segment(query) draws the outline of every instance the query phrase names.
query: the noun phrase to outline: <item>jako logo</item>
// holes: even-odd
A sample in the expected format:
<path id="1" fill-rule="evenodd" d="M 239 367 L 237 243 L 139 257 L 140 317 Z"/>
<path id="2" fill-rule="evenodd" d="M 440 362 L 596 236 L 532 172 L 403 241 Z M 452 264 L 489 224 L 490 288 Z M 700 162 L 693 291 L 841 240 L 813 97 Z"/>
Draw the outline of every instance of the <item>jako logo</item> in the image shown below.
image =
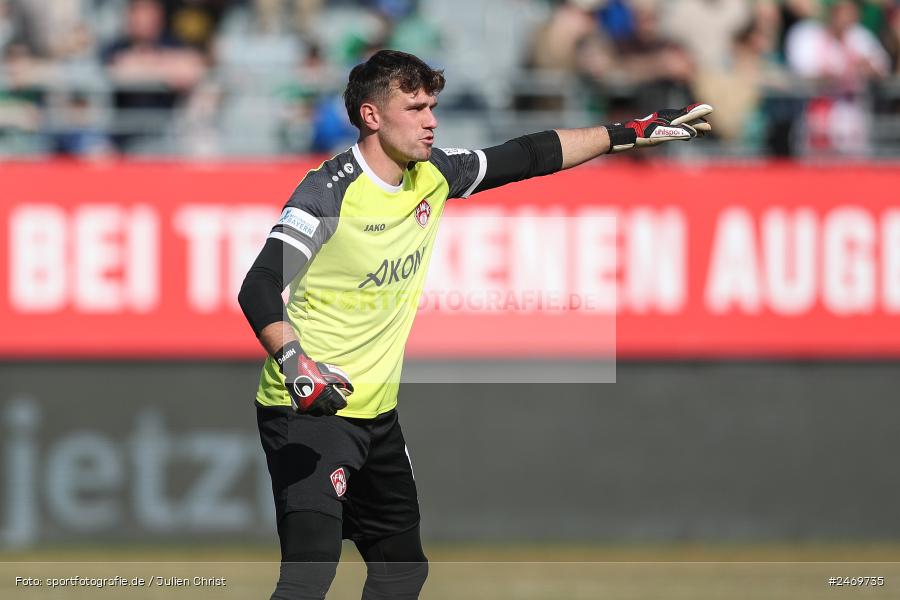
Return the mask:
<path id="1" fill-rule="evenodd" d="M 387 225 L 383 224 L 367 224 L 364 229 L 365 233 L 366 232 L 385 231 Z"/>
<path id="2" fill-rule="evenodd" d="M 424 228 L 427 224 L 429 217 L 431 213 L 431 209 L 430 205 L 427 201 L 423 199 L 420 203 L 415 210 L 415 217 L 416 221 L 420 226 Z"/>
<path id="3" fill-rule="evenodd" d="M 385 259 L 376 271 L 368 273 L 367 278 L 358 285 L 358 288 L 362 288 L 369 283 L 374 283 L 377 287 L 407 279 L 418 271 L 427 246 L 424 246 L 414 253 L 410 254 L 405 257 L 392 260 Z"/>

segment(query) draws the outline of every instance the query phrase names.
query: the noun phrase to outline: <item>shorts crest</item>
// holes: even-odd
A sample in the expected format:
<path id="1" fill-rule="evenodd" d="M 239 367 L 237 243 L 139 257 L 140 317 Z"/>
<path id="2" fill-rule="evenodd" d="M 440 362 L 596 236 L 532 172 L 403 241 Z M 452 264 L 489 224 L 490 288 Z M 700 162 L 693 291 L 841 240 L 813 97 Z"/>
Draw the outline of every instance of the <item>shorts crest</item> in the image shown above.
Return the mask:
<path id="1" fill-rule="evenodd" d="M 342 497 L 345 493 L 347 488 L 347 482 L 346 473 L 343 467 L 338 467 L 330 476 L 331 482 L 338 497 Z"/>

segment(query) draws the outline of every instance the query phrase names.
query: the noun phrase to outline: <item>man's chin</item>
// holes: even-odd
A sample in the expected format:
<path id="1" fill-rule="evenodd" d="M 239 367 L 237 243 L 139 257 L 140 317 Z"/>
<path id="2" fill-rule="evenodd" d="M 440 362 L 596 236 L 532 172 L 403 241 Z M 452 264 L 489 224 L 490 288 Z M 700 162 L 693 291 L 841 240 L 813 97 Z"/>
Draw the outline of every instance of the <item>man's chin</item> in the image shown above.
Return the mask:
<path id="1" fill-rule="evenodd" d="M 409 162 L 423 162 L 428 161 L 431 157 L 432 149 L 429 145 L 428 147 L 417 149 L 412 155 Z"/>

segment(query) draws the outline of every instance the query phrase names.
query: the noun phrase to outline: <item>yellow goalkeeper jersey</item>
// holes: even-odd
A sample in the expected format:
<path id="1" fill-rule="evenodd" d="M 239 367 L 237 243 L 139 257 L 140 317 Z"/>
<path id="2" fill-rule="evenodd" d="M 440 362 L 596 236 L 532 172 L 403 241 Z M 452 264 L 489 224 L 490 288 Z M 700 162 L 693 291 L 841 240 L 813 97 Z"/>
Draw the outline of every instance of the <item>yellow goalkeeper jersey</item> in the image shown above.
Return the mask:
<path id="1" fill-rule="evenodd" d="M 401 185 L 391 185 L 379 178 L 366 163 L 357 145 L 309 171 L 291 196 L 270 236 L 303 252 L 308 258 L 307 266 L 290 284 L 286 311 L 306 354 L 315 360 L 332 364 L 347 372 L 355 388 L 340 416 L 371 419 L 396 407 L 405 346 L 418 307 L 439 224 L 447 198 L 469 196 L 485 176 L 486 160 L 482 151 L 434 148 L 430 161 L 413 163 L 404 173 Z M 256 401 L 264 406 L 291 405 L 283 376 L 271 356 L 263 366 Z"/>

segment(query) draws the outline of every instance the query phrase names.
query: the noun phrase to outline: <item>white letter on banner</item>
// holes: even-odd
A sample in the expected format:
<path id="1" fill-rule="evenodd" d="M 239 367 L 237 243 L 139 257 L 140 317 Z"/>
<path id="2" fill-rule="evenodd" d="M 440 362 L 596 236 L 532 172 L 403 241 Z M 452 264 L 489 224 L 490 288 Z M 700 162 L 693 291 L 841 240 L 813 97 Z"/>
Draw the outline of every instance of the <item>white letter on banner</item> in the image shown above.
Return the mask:
<path id="1" fill-rule="evenodd" d="M 684 218 L 680 211 L 674 208 L 668 208 L 658 211 L 648 208 L 638 208 L 631 212 L 627 220 L 626 250 L 623 267 L 625 283 L 627 308 L 637 313 L 645 313 L 655 308 L 664 313 L 675 313 L 682 309 L 685 299 L 686 268 L 685 263 L 686 226 Z"/>
<path id="2" fill-rule="evenodd" d="M 428 272 L 426 276 L 424 293 L 419 305 L 420 311 L 433 311 L 439 309 L 441 305 L 441 299 L 446 297 L 450 290 L 459 289 L 461 276 L 458 260 L 453 259 L 459 256 L 458 250 L 461 243 L 461 232 L 465 229 L 467 221 L 466 216 L 445 216 L 442 221 L 440 229 L 432 246 L 433 252 Z"/>
<path id="3" fill-rule="evenodd" d="M 244 278 L 252 265 L 257 255 L 264 244 L 273 221 L 277 216 L 272 210 L 264 205 L 244 205 L 233 207 L 228 216 L 228 277 L 227 304 L 234 309 L 239 309 L 237 297 Z"/>
<path id="4" fill-rule="evenodd" d="M 225 220 L 224 209 L 217 205 L 186 205 L 179 209 L 173 218 L 174 228 L 186 238 L 188 266 L 185 274 L 188 302 L 193 310 L 203 313 L 215 312 L 219 307 L 221 298 L 222 245 L 225 232 Z"/>
<path id="5" fill-rule="evenodd" d="M 837 208 L 826 217 L 824 225 L 824 293 L 823 301 L 827 309 L 837 314 L 867 313 L 873 310 L 875 298 L 875 268 L 873 252 L 875 232 L 872 216 L 864 209 L 853 207 Z"/>
<path id="6" fill-rule="evenodd" d="M 800 209 L 790 214 L 784 209 L 777 208 L 767 211 L 762 218 L 764 274 L 766 294 L 769 306 L 774 312 L 785 315 L 799 314 L 811 309 L 816 300 L 817 226 L 815 213 L 810 209 Z"/>
<path id="7" fill-rule="evenodd" d="M 255 450 L 255 443 L 248 448 L 242 435 L 229 432 L 196 431 L 184 437 L 178 445 L 178 455 L 189 459 L 193 465 L 202 465 L 186 494 L 180 511 L 182 518 L 194 528 L 237 531 L 249 527 L 253 517 L 251 506 L 243 499 L 229 497 L 239 485 L 240 479 L 245 473 L 247 460 Z M 271 217 L 266 223 L 271 225 Z"/>
<path id="8" fill-rule="evenodd" d="M 106 437 L 90 432 L 79 432 L 66 437 L 52 449 L 47 460 L 46 501 L 57 517 L 69 528 L 84 531 L 95 531 L 114 526 L 120 518 L 119 503 L 113 494 L 118 491 L 122 483 L 124 470 L 120 450 Z"/>
<path id="9" fill-rule="evenodd" d="M 3 459 L 1 472 L 3 484 L 0 488 L 3 492 L 0 504 L 5 507 L 2 523 L 4 527 L 0 531 L 0 544 L 6 547 L 30 545 L 40 536 L 40 524 L 44 522 L 38 515 L 40 505 L 35 484 L 35 478 L 40 469 L 38 444 L 35 438 L 41 416 L 38 404 L 34 400 L 27 398 L 14 398 L 0 410 L 3 421 Z"/>
<path id="10" fill-rule="evenodd" d="M 149 408 L 137 415 L 135 432 L 132 437 L 132 454 L 134 481 L 134 490 L 133 497 L 136 516 L 139 524 L 153 531 L 171 531 L 179 525 L 179 511 L 166 497 L 170 456 L 177 452 L 176 441 L 165 429 L 161 412 L 157 409 Z"/>
<path id="11" fill-rule="evenodd" d="M 62 309 L 67 301 L 66 272 L 67 268 L 66 253 L 67 230 L 65 212 L 55 205 L 24 205 L 15 208 L 9 218 L 9 244 L 10 302 L 14 309 L 20 312 L 50 312 Z"/>
<path id="12" fill-rule="evenodd" d="M 579 213 L 576 224 L 575 269 L 576 280 L 575 293 L 580 294 L 583 302 L 601 313 L 612 314 L 616 312 L 618 301 L 617 271 L 618 267 L 618 214 L 615 208 L 585 209 Z"/>
<path id="13" fill-rule="evenodd" d="M 567 218 L 557 211 L 552 213 L 538 212 L 529 206 L 511 218 L 512 236 L 509 247 L 510 267 L 510 287 L 523 312 L 533 312 L 537 307 L 537 302 L 524 302 L 525 298 L 537 297 L 562 296 L 566 290 L 567 241 L 566 236 Z M 562 314 L 562 311 L 548 311 L 552 314 Z"/>
<path id="14" fill-rule="evenodd" d="M 159 268 L 160 256 L 158 216 L 153 207 L 146 205 L 137 205 L 130 212 L 127 223 L 128 237 L 126 248 L 127 255 L 126 292 L 128 306 L 136 312 L 144 313 L 153 310 L 158 304 L 160 287 Z"/>
<path id="15" fill-rule="evenodd" d="M 73 248 L 75 259 L 75 307 L 85 312 L 114 312 L 122 310 L 123 298 L 121 276 L 123 257 L 121 238 L 122 232 L 122 210 L 118 205 L 83 205 L 76 212 L 73 227 L 74 233 Z"/>
<path id="16" fill-rule="evenodd" d="M 459 232 L 460 236 L 459 254 L 462 274 L 462 289 L 449 291 L 458 291 L 468 300 L 457 305 L 447 305 L 452 311 L 459 310 L 466 311 L 474 308 L 475 303 L 468 301 L 477 298 L 486 298 L 491 291 L 499 290 L 508 291 L 506 273 L 508 248 L 504 238 L 508 219 L 503 216 L 499 209 L 478 209 L 467 213 L 465 224 Z"/>
<path id="17" fill-rule="evenodd" d="M 745 313 L 757 313 L 760 309 L 760 282 L 757 258 L 757 247 L 752 216 L 743 208 L 732 207 L 724 211 L 718 219 L 710 259 L 711 263 L 706 283 L 705 302 L 710 311 L 717 313 L 726 313 L 735 305 Z"/>
<path id="18" fill-rule="evenodd" d="M 900 210 L 895 209 L 884 212 L 882 223 L 882 238 L 881 242 L 882 264 L 883 295 L 884 311 L 892 313 L 900 312 Z"/>

